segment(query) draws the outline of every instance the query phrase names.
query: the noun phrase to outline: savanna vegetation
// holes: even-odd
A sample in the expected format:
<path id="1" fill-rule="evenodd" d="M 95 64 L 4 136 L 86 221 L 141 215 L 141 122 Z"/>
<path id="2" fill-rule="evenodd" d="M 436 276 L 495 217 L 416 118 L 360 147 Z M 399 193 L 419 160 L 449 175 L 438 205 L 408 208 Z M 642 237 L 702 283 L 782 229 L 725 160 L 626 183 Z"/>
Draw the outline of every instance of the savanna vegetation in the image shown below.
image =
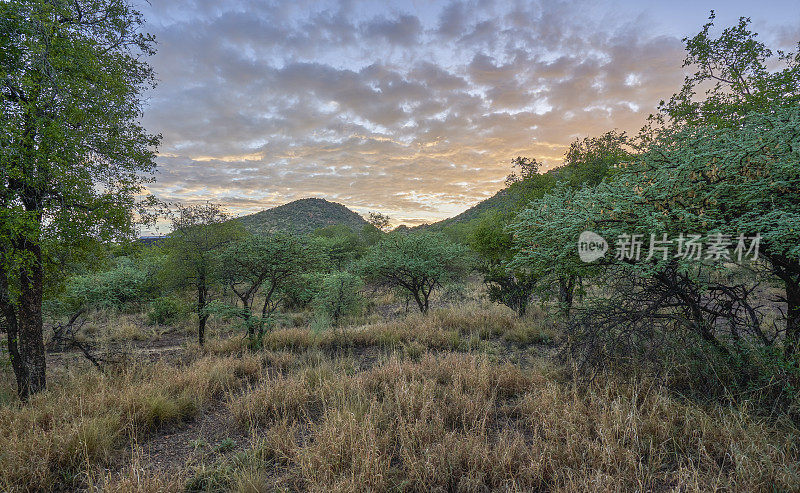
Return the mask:
<path id="1" fill-rule="evenodd" d="M 615 131 L 575 141 L 564 156 L 564 166 L 545 172 L 534 158 L 515 157 L 503 192 L 461 220 L 422 228 L 390 230 L 391 218 L 377 212 L 357 221 L 338 207 L 329 217 L 324 204 L 304 201 L 297 227 L 284 212 L 264 219 L 231 220 L 219 205 L 136 204 L 159 139 L 138 126 L 142 90 L 154 80 L 144 56 L 153 53 L 153 39 L 140 32 L 142 17 L 124 1 L 28 2 L 0 2 L 0 61 L 3 113 L 0 236 L 0 328 L 7 341 L 0 358 L 0 490 L 201 491 L 597 491 L 796 491 L 800 486 L 800 54 L 773 53 L 749 30 L 747 18 L 714 37 L 711 22 L 686 42 L 686 66 L 694 70 L 680 91 L 662 103 L 639 135 Z M 132 242 L 134 222 L 167 218 L 172 231 L 159 242 Z M 577 241 L 583 231 L 593 231 L 611 244 L 606 255 L 587 263 L 579 258 Z M 696 255 L 686 253 L 694 236 L 717 242 Z"/>

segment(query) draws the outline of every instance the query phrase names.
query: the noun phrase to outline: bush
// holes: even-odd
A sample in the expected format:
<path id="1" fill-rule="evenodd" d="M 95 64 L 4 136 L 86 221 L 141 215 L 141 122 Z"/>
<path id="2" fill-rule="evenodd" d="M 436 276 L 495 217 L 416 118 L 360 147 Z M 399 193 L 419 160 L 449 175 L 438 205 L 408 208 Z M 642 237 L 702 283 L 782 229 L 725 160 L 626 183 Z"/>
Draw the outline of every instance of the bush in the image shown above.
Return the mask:
<path id="1" fill-rule="evenodd" d="M 302 310 L 308 307 L 312 302 L 321 288 L 321 281 L 323 277 L 321 274 L 314 272 L 312 273 L 305 273 L 291 280 L 286 286 L 284 290 L 284 303 L 287 309 L 292 310 Z"/>
<path id="2" fill-rule="evenodd" d="M 172 297 L 160 297 L 151 302 L 150 309 L 147 314 L 148 322 L 151 325 L 168 325 L 174 322 L 180 317 L 187 313 L 187 308 L 184 303 L 177 299 Z"/>
<path id="3" fill-rule="evenodd" d="M 147 270 L 141 268 L 131 259 L 127 257 L 120 257 L 117 261 L 115 267 L 107 271 L 76 276 L 68 281 L 64 297 L 68 305 L 75 308 L 93 307 L 98 308 L 123 308 L 126 304 L 144 301 L 150 296 L 148 288 L 148 275 Z"/>
<path id="4" fill-rule="evenodd" d="M 334 326 L 338 325 L 341 319 L 346 316 L 355 314 L 360 310 L 362 305 L 361 291 L 364 282 L 358 277 L 348 272 L 336 272 L 323 277 L 320 290 L 315 298 L 315 308 L 318 314 L 328 317 Z"/>

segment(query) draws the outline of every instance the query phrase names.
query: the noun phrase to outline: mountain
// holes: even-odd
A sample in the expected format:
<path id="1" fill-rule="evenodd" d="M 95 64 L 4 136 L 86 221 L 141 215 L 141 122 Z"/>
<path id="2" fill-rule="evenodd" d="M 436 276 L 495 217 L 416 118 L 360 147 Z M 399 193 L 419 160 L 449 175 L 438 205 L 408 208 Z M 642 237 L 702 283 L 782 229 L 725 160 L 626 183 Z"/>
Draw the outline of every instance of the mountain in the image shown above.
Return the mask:
<path id="1" fill-rule="evenodd" d="M 417 226 L 411 229 L 438 231 L 477 219 L 489 211 L 510 212 L 518 211 L 533 199 L 539 198 L 554 187 L 557 181 L 571 182 L 578 186 L 583 183 L 591 183 L 594 187 L 605 172 L 604 168 L 599 178 L 591 174 L 592 170 L 585 170 L 577 166 L 563 166 L 551 169 L 535 176 L 533 180 L 528 179 L 514 183 L 498 191 L 495 195 L 476 204 L 458 215 L 434 223 Z"/>
<path id="2" fill-rule="evenodd" d="M 341 204 L 317 198 L 308 198 L 298 200 L 253 214 L 236 218 L 250 233 L 261 233 L 271 231 L 278 231 L 293 232 L 303 234 L 312 232 L 317 229 L 334 225 L 344 225 L 355 231 L 360 231 L 368 222 L 358 214 Z"/>
<path id="3" fill-rule="evenodd" d="M 508 189 L 502 189 L 491 197 L 480 202 L 461 213 L 455 216 L 433 223 L 416 226 L 410 229 L 419 230 L 429 230 L 438 231 L 449 226 L 459 223 L 468 222 L 479 217 L 488 211 L 502 208 L 508 205 L 509 201 L 508 193 Z"/>

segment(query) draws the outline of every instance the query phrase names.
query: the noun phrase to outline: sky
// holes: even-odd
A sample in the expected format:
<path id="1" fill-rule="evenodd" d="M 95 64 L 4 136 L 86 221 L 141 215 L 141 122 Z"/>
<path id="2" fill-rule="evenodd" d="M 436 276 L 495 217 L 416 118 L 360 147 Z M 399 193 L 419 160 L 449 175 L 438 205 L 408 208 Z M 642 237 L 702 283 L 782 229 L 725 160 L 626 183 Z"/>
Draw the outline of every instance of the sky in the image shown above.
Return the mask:
<path id="1" fill-rule="evenodd" d="M 659 102 L 678 90 L 685 74 L 682 38 L 698 33 L 714 8 L 717 30 L 734 24 L 740 15 L 752 18 L 753 28 L 771 48 L 796 49 L 800 36 L 800 4 L 799 0 L 721 1 L 450 1 L 408 0 L 400 2 L 364 1 L 152 0 L 140 3 L 146 30 L 156 36 L 159 52 L 149 60 L 160 82 L 148 95 L 143 120 L 146 129 L 163 136 L 157 159 L 159 169 L 148 190 L 163 200 L 189 203 L 216 202 L 236 217 L 310 196 L 339 202 L 362 214 L 375 210 L 388 214 L 396 225 L 432 222 L 455 215 L 502 189 L 512 158 L 520 155 L 538 159 L 546 169 L 558 166 L 571 141 L 615 129 L 636 133 Z"/>

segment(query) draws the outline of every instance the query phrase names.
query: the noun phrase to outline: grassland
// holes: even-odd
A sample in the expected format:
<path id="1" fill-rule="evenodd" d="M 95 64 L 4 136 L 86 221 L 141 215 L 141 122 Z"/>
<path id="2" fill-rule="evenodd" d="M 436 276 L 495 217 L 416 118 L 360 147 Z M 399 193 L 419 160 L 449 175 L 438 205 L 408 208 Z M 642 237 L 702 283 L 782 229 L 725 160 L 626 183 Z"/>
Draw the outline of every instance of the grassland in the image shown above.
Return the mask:
<path id="1" fill-rule="evenodd" d="M 428 316 L 400 313 L 367 315 L 340 329 L 312 330 L 306 313 L 287 317 L 285 325 L 267 334 L 261 350 L 248 350 L 240 334 L 219 323 L 206 349 L 192 344 L 187 323 L 174 328 L 138 328 L 143 314 L 95 314 L 87 332 L 119 350 L 124 346 L 127 357 L 100 372 L 78 358 L 52 354 L 50 389 L 24 406 L 14 401 L 7 368 L 0 389 L 0 490 L 179 491 L 794 491 L 800 489 L 800 432 L 790 424 L 758 416 L 745 407 L 685 399 L 648 378 L 622 378 L 609 371 L 590 382 L 574 379 L 569 366 L 552 360 L 558 326 L 536 310 L 520 321 L 510 310 L 473 299 L 435 308 Z"/>

